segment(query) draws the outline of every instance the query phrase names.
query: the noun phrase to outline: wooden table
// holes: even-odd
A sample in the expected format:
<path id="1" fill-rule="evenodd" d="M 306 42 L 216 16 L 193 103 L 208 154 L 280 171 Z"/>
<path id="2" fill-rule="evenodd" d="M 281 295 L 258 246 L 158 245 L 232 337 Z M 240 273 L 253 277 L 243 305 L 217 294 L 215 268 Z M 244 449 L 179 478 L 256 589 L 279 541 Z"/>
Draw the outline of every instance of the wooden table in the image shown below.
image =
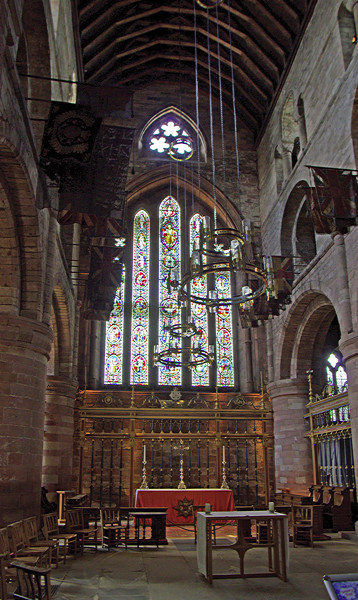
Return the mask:
<path id="1" fill-rule="evenodd" d="M 233 494 L 230 489 L 212 488 L 199 488 L 173 489 L 164 488 L 160 489 L 137 489 L 135 499 L 135 507 L 146 509 L 157 507 L 168 507 L 167 523 L 180 525 L 193 524 L 193 519 L 192 512 L 188 513 L 185 510 L 189 503 L 195 506 L 203 506 L 207 503 L 211 504 L 213 510 L 222 511 L 232 511 L 235 507 Z"/>
<path id="2" fill-rule="evenodd" d="M 130 531 L 129 524 L 130 517 L 134 517 L 134 538 L 127 537 L 126 545 L 137 545 L 138 548 L 141 545 L 167 545 L 168 543 L 166 536 L 166 520 L 167 508 L 162 508 L 144 509 L 133 507 L 129 507 L 125 508 L 121 508 L 121 515 L 125 518 L 127 518 L 127 526 L 128 532 Z M 147 532 L 150 531 L 150 537 L 147 537 Z"/>
<path id="3" fill-rule="evenodd" d="M 207 514 L 200 511 L 197 516 L 197 556 L 199 572 L 203 574 L 211 585 L 213 579 L 220 578 L 271 577 L 276 576 L 287 582 L 288 554 L 288 545 L 289 541 L 288 530 L 288 515 L 266 511 L 238 511 L 224 512 L 220 511 Z M 240 573 L 213 573 L 212 555 L 213 549 L 233 549 L 239 554 L 240 568 Z M 257 573 L 244 573 L 244 556 L 249 549 L 267 547 L 268 555 L 268 570 Z M 212 533 L 213 525 L 231 521 L 237 525 L 236 540 L 233 544 L 212 546 Z M 246 536 L 247 529 L 253 525 L 257 527 L 264 524 L 267 526 L 268 535 L 267 544 L 258 544 Z"/>

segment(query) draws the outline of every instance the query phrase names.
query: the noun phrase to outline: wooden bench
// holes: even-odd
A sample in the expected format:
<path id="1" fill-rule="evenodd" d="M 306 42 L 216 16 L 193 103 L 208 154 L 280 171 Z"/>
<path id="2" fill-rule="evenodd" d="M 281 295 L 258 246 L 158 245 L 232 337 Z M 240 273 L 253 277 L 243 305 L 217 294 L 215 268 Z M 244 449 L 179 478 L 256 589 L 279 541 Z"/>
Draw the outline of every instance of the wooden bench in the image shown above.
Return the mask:
<path id="1" fill-rule="evenodd" d="M 349 488 L 336 487 L 332 487 L 330 491 L 329 496 L 324 494 L 323 499 L 328 501 L 323 501 L 323 514 L 324 526 L 335 531 L 348 531 L 354 529 L 353 524 L 350 493 Z"/>

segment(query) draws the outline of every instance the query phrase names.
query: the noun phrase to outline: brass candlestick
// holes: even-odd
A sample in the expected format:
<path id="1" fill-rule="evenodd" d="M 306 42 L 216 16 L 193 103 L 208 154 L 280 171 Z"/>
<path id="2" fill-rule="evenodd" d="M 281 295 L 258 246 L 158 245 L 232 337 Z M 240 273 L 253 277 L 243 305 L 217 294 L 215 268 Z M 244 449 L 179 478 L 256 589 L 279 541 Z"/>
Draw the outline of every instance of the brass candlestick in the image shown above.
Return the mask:
<path id="1" fill-rule="evenodd" d="M 221 489 L 229 489 L 229 488 L 226 477 L 226 467 L 225 450 L 225 446 L 223 446 L 222 463 L 222 480 Z"/>

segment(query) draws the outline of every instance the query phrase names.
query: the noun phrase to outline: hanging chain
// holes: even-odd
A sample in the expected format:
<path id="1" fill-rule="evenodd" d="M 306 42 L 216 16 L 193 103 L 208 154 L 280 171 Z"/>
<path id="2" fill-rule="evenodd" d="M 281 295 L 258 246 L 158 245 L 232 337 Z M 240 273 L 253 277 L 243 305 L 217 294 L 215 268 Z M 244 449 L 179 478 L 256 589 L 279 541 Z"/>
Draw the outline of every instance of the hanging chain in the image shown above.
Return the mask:
<path id="1" fill-rule="evenodd" d="M 209 98 L 210 120 L 210 138 L 212 158 L 212 171 L 213 187 L 214 209 L 214 229 L 217 229 L 217 217 L 216 186 L 215 159 L 214 141 L 213 130 L 213 118 L 212 95 L 212 86 L 211 65 L 210 42 L 209 12 L 207 9 L 207 38 L 208 60 L 209 89 Z"/>
<path id="2" fill-rule="evenodd" d="M 231 20 L 231 16 L 230 0 L 228 0 L 228 27 L 229 31 L 230 51 L 231 82 L 232 86 L 232 101 L 233 105 L 234 127 L 235 145 L 236 157 L 237 179 L 238 208 L 239 215 L 243 220 L 243 216 L 241 211 L 240 188 L 240 183 L 239 185 L 240 177 L 239 152 L 238 147 L 237 122 L 236 105 L 236 101 L 234 79 L 233 54 L 232 45 Z"/>
<path id="3" fill-rule="evenodd" d="M 195 60 L 195 85 L 196 107 L 196 127 L 197 149 L 197 158 L 198 180 L 198 190 L 199 200 L 200 202 L 201 182 L 200 159 L 200 143 L 199 128 L 200 124 L 199 117 L 199 97 L 198 74 L 198 63 L 197 40 L 197 21 L 196 4 L 196 0 L 193 0 L 194 24 L 194 38 Z"/>
<path id="4" fill-rule="evenodd" d="M 224 128 L 223 104 L 222 97 L 222 86 L 221 65 L 220 40 L 218 10 L 216 5 L 216 27 L 217 37 L 218 59 L 219 88 L 220 108 L 220 116 L 221 138 L 222 159 L 223 177 L 223 188 L 226 196 L 226 168 L 225 151 Z"/>

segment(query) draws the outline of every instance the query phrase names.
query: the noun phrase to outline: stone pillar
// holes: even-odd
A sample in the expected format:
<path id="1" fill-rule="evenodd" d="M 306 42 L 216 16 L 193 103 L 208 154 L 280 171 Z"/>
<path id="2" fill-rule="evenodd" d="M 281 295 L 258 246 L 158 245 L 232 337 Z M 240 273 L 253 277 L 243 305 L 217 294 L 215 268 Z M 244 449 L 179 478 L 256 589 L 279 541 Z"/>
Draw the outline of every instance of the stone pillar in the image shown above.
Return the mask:
<path id="1" fill-rule="evenodd" d="M 76 387 L 71 383 L 65 380 L 58 379 L 54 377 L 49 377 L 46 394 L 44 434 L 43 467 L 42 484 L 48 489 L 49 493 L 48 500 L 56 500 L 56 490 L 73 490 L 72 474 L 73 454 L 74 419 L 74 406 L 76 394 Z"/>
<path id="2" fill-rule="evenodd" d="M 352 437 L 352 441 L 356 482 L 358 482 L 358 338 L 357 334 L 353 334 L 344 339 L 342 335 L 339 347 L 342 353 L 347 373 L 348 385 L 348 395 L 350 407 L 350 414 Z"/>
<path id="3" fill-rule="evenodd" d="M 283 147 L 282 155 L 283 165 L 283 175 L 284 181 L 286 181 L 290 175 L 292 170 L 292 152 L 288 149 L 289 148 Z"/>
<path id="4" fill-rule="evenodd" d="M 249 328 L 243 329 L 243 333 L 245 348 L 245 377 L 242 382 L 241 392 L 245 393 L 253 393 L 253 380 L 252 357 L 252 347 L 251 332 Z"/>
<path id="5" fill-rule="evenodd" d="M 1 447 L 0 476 L 0 526 L 40 513 L 41 483 L 44 421 L 45 392 L 47 363 L 53 338 L 51 330 L 48 326 L 30 319 L 8 314 L 0 313 L 0 443 Z"/>
<path id="6" fill-rule="evenodd" d="M 311 450 L 309 438 L 303 437 L 309 428 L 303 416 L 307 413 L 306 405 L 308 401 L 308 386 L 307 381 L 289 379 L 278 381 L 269 385 L 268 390 L 272 402 L 274 425 L 274 439 L 275 475 L 276 489 L 285 488 L 290 488 L 292 492 L 306 492 L 313 481 L 313 472 Z"/>
<path id="7" fill-rule="evenodd" d="M 333 236 L 335 253 L 336 278 L 338 291 L 339 313 L 339 319 L 342 338 L 343 338 L 348 334 L 352 332 L 352 317 L 349 287 L 347 263 L 344 236 L 340 233 L 336 232 Z"/>
<path id="8" fill-rule="evenodd" d="M 90 356 L 89 361 L 89 375 L 88 384 L 90 389 L 97 389 L 100 385 L 101 357 L 101 341 L 102 321 L 94 320 L 90 321 L 91 325 Z"/>

